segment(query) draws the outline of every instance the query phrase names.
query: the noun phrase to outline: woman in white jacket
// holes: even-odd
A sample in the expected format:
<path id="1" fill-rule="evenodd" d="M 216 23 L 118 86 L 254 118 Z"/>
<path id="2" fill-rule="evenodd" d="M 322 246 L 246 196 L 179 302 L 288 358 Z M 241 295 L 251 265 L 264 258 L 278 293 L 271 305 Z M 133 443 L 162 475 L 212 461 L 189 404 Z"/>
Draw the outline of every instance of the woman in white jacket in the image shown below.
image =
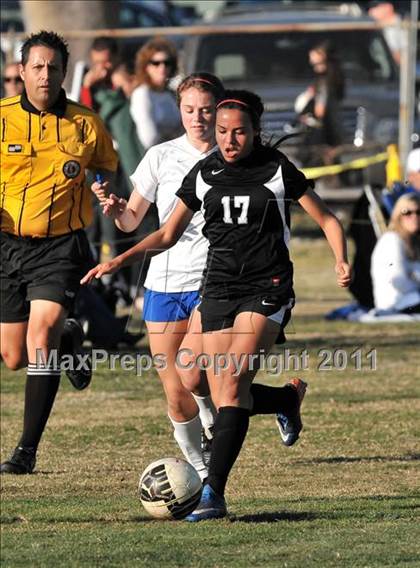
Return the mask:
<path id="1" fill-rule="evenodd" d="M 131 95 L 130 106 L 130 112 L 136 126 L 138 138 L 145 150 L 157 144 L 174 138 L 182 133 L 181 118 L 174 94 L 168 87 L 168 81 L 175 75 L 177 68 L 177 53 L 174 45 L 163 37 L 156 37 L 147 42 L 138 52 L 136 56 L 136 72 L 138 85 Z"/>
<path id="2" fill-rule="evenodd" d="M 388 231 L 378 240 L 373 252 L 371 264 L 371 273 L 373 282 L 375 306 L 377 310 L 393 313 L 420 314 L 420 196 L 416 193 L 409 193 L 400 197 L 396 203 L 392 213 Z"/>

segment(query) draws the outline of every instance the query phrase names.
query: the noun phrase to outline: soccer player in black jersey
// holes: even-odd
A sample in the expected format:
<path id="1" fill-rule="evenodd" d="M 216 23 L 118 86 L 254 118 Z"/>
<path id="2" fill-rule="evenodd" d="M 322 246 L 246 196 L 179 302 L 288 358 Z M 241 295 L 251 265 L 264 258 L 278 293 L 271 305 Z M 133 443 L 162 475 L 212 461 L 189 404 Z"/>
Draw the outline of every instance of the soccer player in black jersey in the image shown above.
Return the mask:
<path id="1" fill-rule="evenodd" d="M 201 310 L 204 351 L 212 363 L 207 372 L 212 397 L 218 409 L 208 476 L 199 506 L 188 518 L 191 522 L 227 516 L 224 492 L 227 479 L 240 451 L 248 429 L 250 414 L 276 414 L 284 444 L 289 445 L 295 442 L 301 429 L 300 406 L 306 387 L 305 382 L 295 379 L 283 387 L 271 387 L 252 383 L 257 371 L 258 355 L 271 347 L 277 335 L 287 323 L 294 300 L 292 281 L 293 269 L 289 256 L 290 222 L 289 206 L 292 200 L 297 201 L 323 230 L 335 257 L 335 270 L 339 287 L 347 287 L 351 281 L 343 227 L 312 189 L 313 184 L 280 152 L 260 142 L 260 120 L 264 107 L 258 96 L 246 91 L 229 91 L 217 107 L 216 135 L 219 151 L 198 162 L 186 177 L 178 194 L 180 201 L 167 223 L 156 232 L 118 257 L 93 269 L 81 280 L 83 284 L 143 259 L 147 251 L 171 247 L 179 239 L 195 211 L 202 209 L 205 217 L 204 233 L 210 244 L 206 267 L 203 277 Z M 220 362 L 219 369 L 215 369 L 215 361 Z"/>

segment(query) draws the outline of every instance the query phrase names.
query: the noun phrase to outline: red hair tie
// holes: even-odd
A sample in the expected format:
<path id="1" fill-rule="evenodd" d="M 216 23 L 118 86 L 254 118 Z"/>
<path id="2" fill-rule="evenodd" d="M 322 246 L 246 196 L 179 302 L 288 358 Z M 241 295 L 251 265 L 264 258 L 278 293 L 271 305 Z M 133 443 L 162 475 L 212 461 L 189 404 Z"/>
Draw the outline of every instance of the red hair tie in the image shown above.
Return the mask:
<path id="1" fill-rule="evenodd" d="M 242 101 L 235 99 L 224 99 L 218 103 L 216 107 L 217 109 L 222 105 L 230 102 L 239 104 L 244 106 L 245 107 L 249 108 L 249 105 L 246 103 Z"/>
<path id="2" fill-rule="evenodd" d="M 194 77 L 193 80 L 196 81 L 206 83 L 212 86 L 214 86 L 214 84 L 210 81 L 206 79 L 202 78 Z"/>

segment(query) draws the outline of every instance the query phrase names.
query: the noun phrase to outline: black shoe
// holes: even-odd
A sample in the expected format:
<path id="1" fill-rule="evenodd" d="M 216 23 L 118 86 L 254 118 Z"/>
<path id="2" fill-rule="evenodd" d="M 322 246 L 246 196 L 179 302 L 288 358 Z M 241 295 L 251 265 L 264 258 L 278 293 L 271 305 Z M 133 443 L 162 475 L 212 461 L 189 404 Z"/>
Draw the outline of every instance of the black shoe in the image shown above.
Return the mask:
<path id="1" fill-rule="evenodd" d="M 276 413 L 276 420 L 283 444 L 289 447 L 295 444 L 303 427 L 300 412 L 301 405 L 306 392 L 307 383 L 298 378 L 293 378 L 286 386 L 296 389 L 297 399 L 295 408 L 290 410 L 287 412 L 282 412 Z"/>
<path id="2" fill-rule="evenodd" d="M 92 377 L 92 365 L 90 357 L 87 360 L 83 348 L 84 334 L 82 326 L 76 319 L 68 318 L 65 321 L 61 342 L 60 355 L 70 355 L 72 359 L 73 368 L 65 371 L 67 376 L 76 390 L 83 390 L 90 384 Z"/>
<path id="3" fill-rule="evenodd" d="M 202 428 L 201 433 L 201 445 L 202 457 L 204 465 L 208 468 L 210 462 L 211 450 L 213 439 L 213 427 L 208 428 Z"/>
<path id="4" fill-rule="evenodd" d="M 31 448 L 17 447 L 9 460 L 4 462 L 0 466 L 0 474 L 16 474 L 20 475 L 33 473 L 32 472 L 35 466 L 36 460 L 36 451 Z"/>

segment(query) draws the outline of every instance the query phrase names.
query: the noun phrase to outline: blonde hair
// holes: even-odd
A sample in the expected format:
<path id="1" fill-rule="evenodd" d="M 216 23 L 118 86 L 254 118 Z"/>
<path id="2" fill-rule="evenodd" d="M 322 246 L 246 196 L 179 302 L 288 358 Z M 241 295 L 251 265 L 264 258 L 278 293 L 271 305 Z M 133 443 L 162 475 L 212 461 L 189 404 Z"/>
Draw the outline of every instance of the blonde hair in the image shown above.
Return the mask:
<path id="1" fill-rule="evenodd" d="M 393 209 L 388 229 L 397 233 L 403 241 L 405 245 L 407 256 L 412 260 L 420 260 L 420 233 L 418 232 L 414 234 L 410 233 L 406 230 L 402 221 L 402 212 L 414 205 L 418 209 L 420 209 L 420 196 L 415 193 L 409 193 L 401 196 L 397 201 Z"/>
<path id="2" fill-rule="evenodd" d="M 153 89 L 154 87 L 151 81 L 150 76 L 147 71 L 147 66 L 155 53 L 162 52 L 166 53 L 169 59 L 173 62 L 170 77 L 173 77 L 177 71 L 177 51 L 175 45 L 164 37 L 156 36 L 147 42 L 136 54 L 135 69 L 138 85 L 146 84 Z"/>

